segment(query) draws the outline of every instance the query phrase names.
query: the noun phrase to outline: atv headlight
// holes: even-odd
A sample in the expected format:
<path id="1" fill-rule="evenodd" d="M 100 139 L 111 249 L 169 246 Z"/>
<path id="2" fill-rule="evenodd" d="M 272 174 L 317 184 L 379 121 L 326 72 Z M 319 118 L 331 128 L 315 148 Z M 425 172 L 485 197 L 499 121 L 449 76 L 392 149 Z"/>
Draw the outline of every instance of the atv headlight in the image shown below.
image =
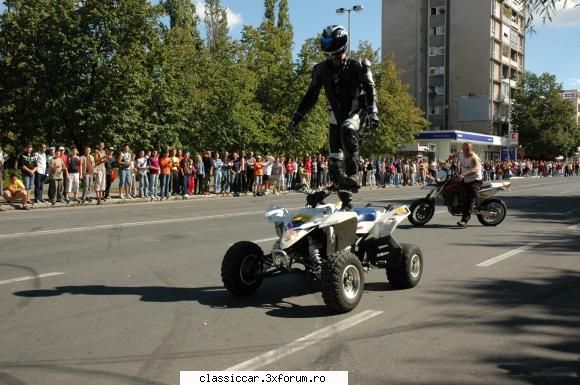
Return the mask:
<path id="1" fill-rule="evenodd" d="M 285 232 L 282 238 L 282 240 L 285 244 L 286 243 L 290 242 L 298 236 L 298 232 L 294 229 L 289 229 L 289 230 Z"/>

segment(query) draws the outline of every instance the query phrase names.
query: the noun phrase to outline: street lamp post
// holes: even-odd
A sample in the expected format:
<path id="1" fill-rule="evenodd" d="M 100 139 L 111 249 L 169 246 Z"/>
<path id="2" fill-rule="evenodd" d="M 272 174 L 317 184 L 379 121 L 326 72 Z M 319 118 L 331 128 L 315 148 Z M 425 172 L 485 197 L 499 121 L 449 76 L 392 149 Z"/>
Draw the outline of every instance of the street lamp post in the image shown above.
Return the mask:
<path id="1" fill-rule="evenodd" d="M 341 15 L 345 13 L 346 12 L 348 12 L 348 32 L 349 36 L 348 45 L 348 54 L 350 57 L 351 47 L 351 41 L 350 20 L 350 15 L 352 11 L 359 12 L 360 12 L 364 9 L 362 5 L 355 5 L 351 8 L 340 8 L 336 9 L 336 14 Z"/>
<path id="2" fill-rule="evenodd" d="M 512 97 L 511 92 L 511 84 L 510 87 L 508 97 L 509 97 L 508 104 L 508 110 L 507 119 L 508 117 L 507 126 L 507 137 L 508 141 L 507 154 L 507 160 L 511 162 L 511 113 L 512 115 L 511 100 Z"/>

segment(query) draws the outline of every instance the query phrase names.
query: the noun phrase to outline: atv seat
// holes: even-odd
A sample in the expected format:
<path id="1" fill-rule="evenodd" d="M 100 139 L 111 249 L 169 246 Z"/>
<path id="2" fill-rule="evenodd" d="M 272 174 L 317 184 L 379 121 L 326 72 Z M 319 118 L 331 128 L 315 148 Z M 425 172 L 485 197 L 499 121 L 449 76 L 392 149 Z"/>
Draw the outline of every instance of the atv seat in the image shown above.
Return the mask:
<path id="1" fill-rule="evenodd" d="M 357 213 L 357 221 L 360 222 L 371 221 L 375 221 L 376 219 L 376 209 L 374 208 L 354 208 L 353 211 Z"/>

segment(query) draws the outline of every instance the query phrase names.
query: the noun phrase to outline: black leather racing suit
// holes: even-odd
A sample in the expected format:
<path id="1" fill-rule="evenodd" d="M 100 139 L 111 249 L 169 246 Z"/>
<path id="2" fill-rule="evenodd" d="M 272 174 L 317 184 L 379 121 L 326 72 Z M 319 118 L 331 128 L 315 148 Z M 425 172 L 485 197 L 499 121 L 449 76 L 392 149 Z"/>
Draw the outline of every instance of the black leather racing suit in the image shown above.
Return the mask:
<path id="1" fill-rule="evenodd" d="M 376 101 L 376 92 L 369 61 L 365 59 L 348 58 L 339 66 L 335 66 L 331 60 L 324 60 L 313 67 L 312 79 L 306 94 L 299 105 L 296 114 L 300 118 L 310 111 L 317 101 L 320 91 L 324 87 L 329 107 L 329 175 L 331 179 L 339 188 L 356 186 L 356 175 L 358 171 L 359 157 L 359 145 L 356 133 L 361 125 L 359 112 L 378 113 Z"/>

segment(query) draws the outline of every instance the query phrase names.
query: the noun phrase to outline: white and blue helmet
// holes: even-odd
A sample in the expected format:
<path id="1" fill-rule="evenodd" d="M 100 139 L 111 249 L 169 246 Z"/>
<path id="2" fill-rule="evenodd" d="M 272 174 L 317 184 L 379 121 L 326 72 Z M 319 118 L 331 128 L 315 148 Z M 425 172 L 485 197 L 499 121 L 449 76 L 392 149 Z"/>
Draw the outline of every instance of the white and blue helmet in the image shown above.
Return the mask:
<path id="1" fill-rule="evenodd" d="M 328 26 L 323 30 L 321 40 L 321 49 L 325 55 L 335 55 L 340 54 L 346 51 L 348 44 L 348 34 L 345 28 L 339 25 L 332 25 Z"/>

